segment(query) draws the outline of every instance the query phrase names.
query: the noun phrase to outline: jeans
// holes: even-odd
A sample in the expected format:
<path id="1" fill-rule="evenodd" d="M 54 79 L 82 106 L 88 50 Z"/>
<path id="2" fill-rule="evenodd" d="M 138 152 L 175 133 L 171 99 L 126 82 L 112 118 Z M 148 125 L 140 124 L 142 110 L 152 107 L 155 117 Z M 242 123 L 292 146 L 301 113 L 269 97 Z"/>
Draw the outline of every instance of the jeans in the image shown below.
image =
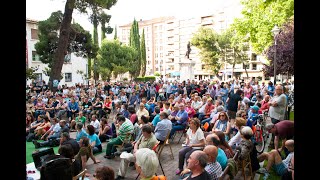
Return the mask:
<path id="1" fill-rule="evenodd" d="M 210 122 L 212 119 L 213 118 L 209 118 L 205 119 L 201 121 L 201 125 L 204 125 L 207 121 L 210 125 Z"/>
<path id="2" fill-rule="evenodd" d="M 102 152 L 102 145 L 101 144 L 99 145 L 94 147 L 93 150 L 93 154 L 95 154 L 101 152 Z"/>
<path id="3" fill-rule="evenodd" d="M 174 125 L 172 128 L 171 132 L 170 133 L 170 139 L 174 133 L 175 135 L 175 133 L 177 130 L 181 130 L 185 129 L 185 126 L 181 125 Z"/>

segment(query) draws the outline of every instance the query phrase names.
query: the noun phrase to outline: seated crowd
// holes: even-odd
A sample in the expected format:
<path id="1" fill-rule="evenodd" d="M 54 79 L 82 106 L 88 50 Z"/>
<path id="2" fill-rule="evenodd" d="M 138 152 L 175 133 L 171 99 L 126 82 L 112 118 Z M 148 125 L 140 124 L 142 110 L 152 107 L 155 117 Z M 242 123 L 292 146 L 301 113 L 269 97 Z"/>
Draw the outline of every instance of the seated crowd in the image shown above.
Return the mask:
<path id="1" fill-rule="evenodd" d="M 142 179 L 160 179 L 165 177 L 155 175 L 159 165 L 158 158 L 154 151 L 154 147 L 170 143 L 178 132 L 186 133 L 186 137 L 178 154 L 178 166 L 175 173 L 182 179 L 219 179 L 228 165 L 228 159 L 232 159 L 239 150 L 238 161 L 251 161 L 252 172 L 264 173 L 264 179 L 269 178 L 272 167 L 279 176 L 286 176 L 293 173 L 293 153 L 294 145 L 292 123 L 282 119 L 273 122 L 266 126 L 274 139 L 274 150 L 260 154 L 256 151 L 254 137 L 257 118 L 275 104 L 271 104 L 273 95 L 277 98 L 277 93 L 271 92 L 268 86 L 260 85 L 253 81 L 240 84 L 238 80 L 223 83 L 203 81 L 189 81 L 181 83 L 175 82 L 155 82 L 139 83 L 131 82 L 127 84 L 106 82 L 88 87 L 78 84 L 72 87 L 62 86 L 54 93 L 48 89 L 37 92 L 31 86 L 27 98 L 26 115 L 26 141 L 32 141 L 36 148 L 49 146 L 54 147 L 59 145 L 59 154 L 64 157 L 72 159 L 73 176 L 86 169 L 86 163 L 90 157 L 95 164 L 102 162 L 94 157 L 103 151 L 102 144 L 107 143 L 104 158 L 112 159 L 119 154 L 121 160 L 118 172 L 107 166 L 97 168 L 95 172 L 95 179 L 104 179 L 111 176 L 116 179 L 124 179 L 129 165 L 135 164 L 136 169 Z M 260 168 L 259 162 L 268 160 L 268 166 Z M 70 132 L 75 132 L 75 139 L 70 138 Z M 277 149 L 280 141 L 282 142 L 281 148 Z M 282 151 L 286 153 L 283 158 Z M 274 87 L 279 89 L 281 85 Z M 86 176 L 92 175 L 86 172 Z"/>

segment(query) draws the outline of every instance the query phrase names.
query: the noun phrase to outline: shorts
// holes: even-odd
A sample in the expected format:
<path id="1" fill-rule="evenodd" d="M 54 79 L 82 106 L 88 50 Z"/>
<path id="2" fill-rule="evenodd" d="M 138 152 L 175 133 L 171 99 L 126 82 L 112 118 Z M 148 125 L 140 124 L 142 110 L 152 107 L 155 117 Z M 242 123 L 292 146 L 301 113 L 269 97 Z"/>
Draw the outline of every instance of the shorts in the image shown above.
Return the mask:
<path id="1" fill-rule="evenodd" d="M 236 117 L 236 113 L 237 112 L 228 110 L 227 113 L 227 114 L 230 120 L 231 119 L 235 119 Z"/>
<path id="2" fill-rule="evenodd" d="M 285 166 L 283 162 L 279 163 L 281 164 L 273 165 L 273 168 L 277 174 L 281 176 L 285 173 L 287 168 Z"/>

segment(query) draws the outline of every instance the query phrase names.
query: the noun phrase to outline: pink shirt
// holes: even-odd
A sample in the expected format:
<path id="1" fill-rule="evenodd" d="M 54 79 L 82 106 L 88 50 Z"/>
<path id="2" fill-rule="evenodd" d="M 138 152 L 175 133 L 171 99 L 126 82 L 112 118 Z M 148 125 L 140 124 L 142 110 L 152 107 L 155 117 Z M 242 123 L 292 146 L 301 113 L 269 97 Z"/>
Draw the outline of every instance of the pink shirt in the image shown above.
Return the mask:
<path id="1" fill-rule="evenodd" d="M 187 111 L 188 115 L 189 118 L 193 118 L 193 116 L 194 116 L 196 112 L 195 111 L 192 107 L 186 107 L 185 110 Z M 190 112 L 191 112 L 191 113 L 190 114 Z"/>

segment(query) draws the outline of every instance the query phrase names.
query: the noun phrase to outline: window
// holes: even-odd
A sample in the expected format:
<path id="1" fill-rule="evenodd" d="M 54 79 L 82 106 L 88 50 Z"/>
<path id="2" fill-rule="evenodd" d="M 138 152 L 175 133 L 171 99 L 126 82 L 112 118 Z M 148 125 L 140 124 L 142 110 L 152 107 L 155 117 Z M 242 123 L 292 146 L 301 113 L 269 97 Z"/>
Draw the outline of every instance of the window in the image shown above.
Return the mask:
<path id="1" fill-rule="evenodd" d="M 34 73 L 35 77 L 36 77 L 35 80 L 37 82 L 43 81 L 42 80 L 42 73 Z"/>
<path id="2" fill-rule="evenodd" d="M 206 65 L 202 64 L 202 70 L 205 70 L 205 66 Z"/>
<path id="3" fill-rule="evenodd" d="M 257 59 L 257 55 L 253 53 L 252 54 L 252 61 L 256 61 Z"/>
<path id="4" fill-rule="evenodd" d="M 249 69 L 249 64 L 245 64 L 244 66 L 243 64 L 243 69 Z"/>
<path id="5" fill-rule="evenodd" d="M 65 73 L 65 82 L 72 82 L 72 73 Z"/>
<path id="6" fill-rule="evenodd" d="M 71 61 L 71 53 L 67 53 L 64 58 L 64 63 L 70 63 Z"/>
<path id="7" fill-rule="evenodd" d="M 38 39 L 38 30 L 36 29 L 31 29 L 31 39 Z"/>
<path id="8" fill-rule="evenodd" d="M 257 70 L 257 64 L 252 64 L 252 70 Z"/>
<path id="9" fill-rule="evenodd" d="M 32 60 L 35 61 L 39 61 L 39 55 L 35 52 L 37 51 L 32 51 Z"/>

